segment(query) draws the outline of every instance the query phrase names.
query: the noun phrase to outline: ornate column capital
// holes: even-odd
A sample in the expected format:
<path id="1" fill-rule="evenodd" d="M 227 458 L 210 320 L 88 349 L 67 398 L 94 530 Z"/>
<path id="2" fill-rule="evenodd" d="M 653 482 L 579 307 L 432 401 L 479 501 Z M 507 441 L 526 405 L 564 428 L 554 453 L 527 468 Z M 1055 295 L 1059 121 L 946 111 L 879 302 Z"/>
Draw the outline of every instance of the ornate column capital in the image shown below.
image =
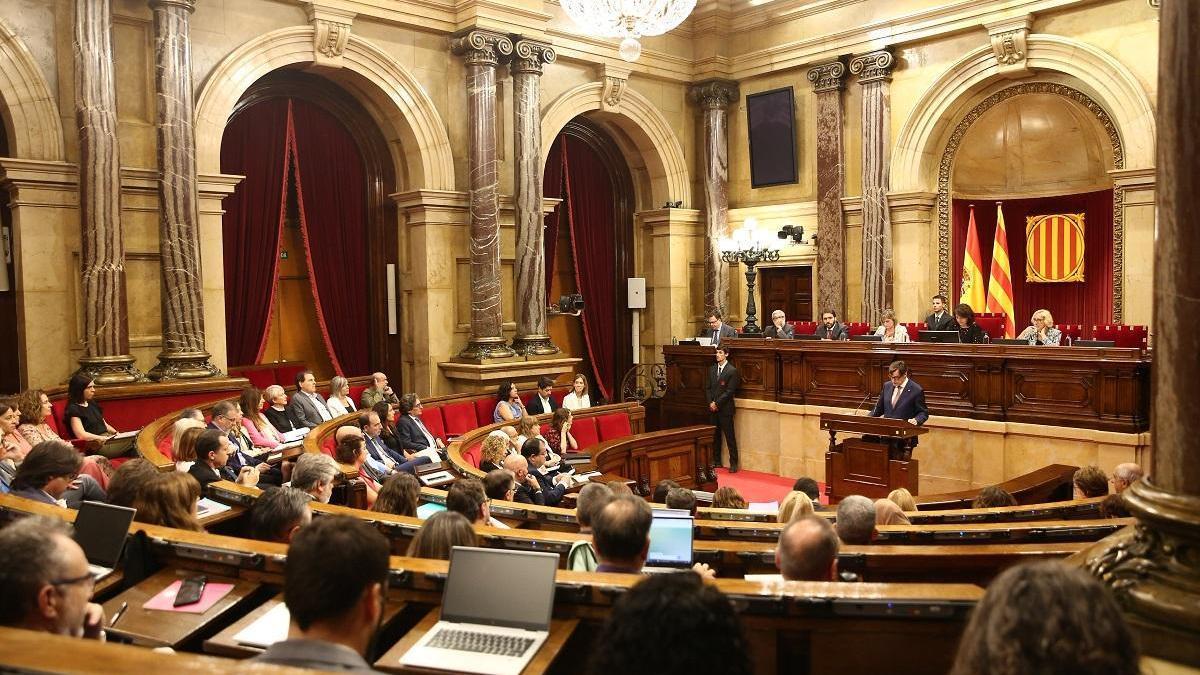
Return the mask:
<path id="1" fill-rule="evenodd" d="M 451 40 L 451 52 L 463 57 L 468 65 L 496 66 L 514 52 L 512 40 L 506 35 L 482 29 L 473 28 L 456 34 Z"/>
<path id="2" fill-rule="evenodd" d="M 813 92 L 818 93 L 839 91 L 843 89 L 846 72 L 845 64 L 839 61 L 832 62 L 818 65 L 811 68 L 807 71 L 807 79 L 813 83 Z"/>
<path id="3" fill-rule="evenodd" d="M 1027 38 L 1034 18 L 1029 13 L 1015 18 L 986 24 L 990 41 L 1002 75 L 1012 78 L 1021 78 L 1031 74 L 1026 62 L 1027 54 Z"/>
<path id="4" fill-rule="evenodd" d="M 625 89 L 631 72 L 630 68 L 624 68 L 603 63 L 597 70 L 598 76 L 602 83 L 601 108 L 607 112 L 612 112 L 620 107 Z"/>
<path id="5" fill-rule="evenodd" d="M 892 69 L 895 62 L 894 56 L 886 49 L 852 57 L 849 66 L 851 72 L 859 77 L 858 81 L 860 85 L 881 81 L 890 81 Z"/>
<path id="6" fill-rule="evenodd" d="M 706 110 L 721 108 L 725 108 L 740 99 L 740 92 L 737 82 L 719 79 L 711 79 L 696 84 L 690 87 L 688 91 L 689 98 Z"/>
<path id="7" fill-rule="evenodd" d="M 513 54 L 509 65 L 512 74 L 531 74 L 540 76 L 543 72 L 543 66 L 552 63 L 556 60 L 557 54 L 550 45 L 532 40 L 524 39 L 519 36 L 513 36 L 512 48 Z"/>
<path id="8" fill-rule="evenodd" d="M 307 2 L 306 11 L 310 23 L 314 28 L 313 60 L 315 65 L 341 69 L 343 62 L 343 55 L 350 36 L 353 21 L 357 13 L 323 6 L 317 2 Z"/>
<path id="9" fill-rule="evenodd" d="M 149 7 L 153 10 L 164 8 L 178 7 L 185 10 L 190 13 L 195 9 L 196 0 L 150 0 Z"/>

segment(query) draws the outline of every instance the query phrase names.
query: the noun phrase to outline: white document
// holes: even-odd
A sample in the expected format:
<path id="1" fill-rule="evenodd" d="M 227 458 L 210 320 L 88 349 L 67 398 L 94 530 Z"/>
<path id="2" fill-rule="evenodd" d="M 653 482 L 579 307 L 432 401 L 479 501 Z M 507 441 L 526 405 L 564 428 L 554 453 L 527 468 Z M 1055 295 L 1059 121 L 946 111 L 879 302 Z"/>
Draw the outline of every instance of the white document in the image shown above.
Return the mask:
<path id="1" fill-rule="evenodd" d="M 772 501 L 770 502 L 752 502 L 747 505 L 747 510 L 758 513 L 777 513 L 779 509 L 778 501 Z"/>
<path id="2" fill-rule="evenodd" d="M 276 643 L 287 639 L 290 620 L 290 613 L 285 603 L 280 602 L 265 614 L 234 636 L 234 641 L 240 644 L 265 649 Z"/>
<path id="3" fill-rule="evenodd" d="M 213 500 L 208 498 L 202 498 L 198 500 L 197 513 L 199 517 L 203 518 L 230 510 L 231 506 Z"/>

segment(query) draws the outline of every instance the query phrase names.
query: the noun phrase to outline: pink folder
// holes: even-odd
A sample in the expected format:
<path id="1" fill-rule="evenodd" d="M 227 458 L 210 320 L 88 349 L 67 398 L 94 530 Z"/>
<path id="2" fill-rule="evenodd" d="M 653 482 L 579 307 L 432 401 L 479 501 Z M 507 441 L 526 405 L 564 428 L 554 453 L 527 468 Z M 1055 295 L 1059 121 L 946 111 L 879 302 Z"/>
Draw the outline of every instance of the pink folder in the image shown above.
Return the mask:
<path id="1" fill-rule="evenodd" d="M 184 580 L 177 580 L 165 588 L 159 593 L 143 604 L 143 608 L 149 610 L 159 610 L 203 614 L 233 589 L 234 584 L 210 582 L 206 584 L 200 600 L 195 603 L 178 607 L 173 606 L 174 600 Z"/>

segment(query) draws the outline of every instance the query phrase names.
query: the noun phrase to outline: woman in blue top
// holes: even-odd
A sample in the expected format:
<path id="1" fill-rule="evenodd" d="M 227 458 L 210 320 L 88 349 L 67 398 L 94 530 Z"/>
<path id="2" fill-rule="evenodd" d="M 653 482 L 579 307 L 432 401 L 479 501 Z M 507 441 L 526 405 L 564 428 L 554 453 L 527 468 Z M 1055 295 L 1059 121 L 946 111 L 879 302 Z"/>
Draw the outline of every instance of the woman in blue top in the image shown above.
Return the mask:
<path id="1" fill-rule="evenodd" d="M 1026 339 L 1030 345 L 1059 346 L 1061 342 L 1062 334 L 1055 326 L 1053 319 L 1049 311 L 1045 309 L 1039 309 L 1033 313 L 1030 326 L 1025 329 L 1018 337 L 1018 339 Z"/>
<path id="2" fill-rule="evenodd" d="M 524 413 L 524 409 L 515 384 L 511 382 L 505 382 L 498 387 L 497 394 L 497 402 L 493 414 L 493 422 L 496 423 L 515 420 L 521 418 Z"/>

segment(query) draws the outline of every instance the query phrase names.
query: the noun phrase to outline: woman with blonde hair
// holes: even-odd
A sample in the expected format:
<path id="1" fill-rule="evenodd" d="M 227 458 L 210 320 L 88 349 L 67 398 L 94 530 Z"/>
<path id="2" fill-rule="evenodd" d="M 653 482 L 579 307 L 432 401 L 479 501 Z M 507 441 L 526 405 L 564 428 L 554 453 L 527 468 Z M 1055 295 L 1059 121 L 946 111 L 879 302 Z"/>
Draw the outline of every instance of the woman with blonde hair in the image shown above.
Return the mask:
<path id="1" fill-rule="evenodd" d="M 1031 325 L 1024 329 L 1017 339 L 1026 339 L 1030 345 L 1053 346 L 1060 346 L 1062 334 L 1056 327 L 1051 313 L 1045 309 L 1037 309 L 1031 317 Z"/>
<path id="2" fill-rule="evenodd" d="M 326 402 L 326 406 L 331 414 L 336 417 L 348 414 L 357 410 L 353 400 L 349 395 L 349 391 L 350 385 L 348 379 L 343 376 L 339 375 L 331 378 L 330 383 L 330 395 Z"/>
<path id="3" fill-rule="evenodd" d="M 888 309 L 883 312 L 882 319 L 882 323 L 874 333 L 877 336 L 882 337 L 882 342 L 887 343 L 894 343 L 909 342 L 910 338 L 907 332 L 907 328 L 897 322 L 894 310 Z"/>
<path id="4" fill-rule="evenodd" d="M 199 482 L 189 474 L 178 472 L 157 473 L 136 490 L 134 504 L 139 522 L 194 531 L 204 531 L 197 515 L 197 506 L 201 492 Z"/>
<path id="5" fill-rule="evenodd" d="M 542 468 L 551 467 L 551 471 L 560 464 L 561 458 L 554 450 L 549 448 L 549 444 L 541 434 L 539 424 L 533 415 L 526 415 L 517 420 L 516 425 L 517 437 L 514 443 L 519 450 L 527 440 L 536 439 L 542 442 L 543 446 L 548 447 L 547 458 Z M 543 474 L 547 472 L 543 470 Z"/>
<path id="6" fill-rule="evenodd" d="M 263 411 L 264 416 L 269 424 L 280 434 L 287 433 L 303 427 L 294 418 L 288 407 L 288 397 L 284 388 L 277 384 L 271 384 L 262 392 L 263 396 L 269 404 Z"/>
<path id="7" fill-rule="evenodd" d="M 814 513 L 814 507 L 811 498 L 803 492 L 797 491 L 790 491 L 781 503 L 778 512 L 778 522 L 785 524 Z"/>
<path id="8" fill-rule="evenodd" d="M 479 469 L 485 473 L 498 469 L 502 469 L 504 458 L 512 452 L 512 446 L 506 435 L 497 435 L 489 434 L 484 439 L 481 447 Z"/>
<path id="9" fill-rule="evenodd" d="M 467 518 L 459 513 L 451 511 L 442 511 L 431 516 L 421 527 L 411 542 L 406 552 L 407 557 L 449 560 L 451 549 L 455 546 L 477 546 L 476 534 Z"/>
<path id="10" fill-rule="evenodd" d="M 187 473 L 196 460 L 195 443 L 200 434 L 205 428 L 204 424 L 191 418 L 185 418 L 175 422 L 173 426 L 172 437 L 171 455 L 176 465 L 176 470 Z"/>
<path id="11" fill-rule="evenodd" d="M 912 495 L 906 488 L 899 488 L 888 493 L 887 499 L 894 503 L 904 512 L 912 512 L 918 510 Z"/>
<path id="12" fill-rule="evenodd" d="M 739 509 L 747 509 L 747 502 L 735 488 L 729 486 L 720 487 L 714 492 L 713 499 L 713 508 Z"/>
<path id="13" fill-rule="evenodd" d="M 876 525 L 910 525 L 911 523 L 907 516 L 902 512 L 900 507 L 894 502 L 888 499 L 880 499 L 875 502 Z"/>

